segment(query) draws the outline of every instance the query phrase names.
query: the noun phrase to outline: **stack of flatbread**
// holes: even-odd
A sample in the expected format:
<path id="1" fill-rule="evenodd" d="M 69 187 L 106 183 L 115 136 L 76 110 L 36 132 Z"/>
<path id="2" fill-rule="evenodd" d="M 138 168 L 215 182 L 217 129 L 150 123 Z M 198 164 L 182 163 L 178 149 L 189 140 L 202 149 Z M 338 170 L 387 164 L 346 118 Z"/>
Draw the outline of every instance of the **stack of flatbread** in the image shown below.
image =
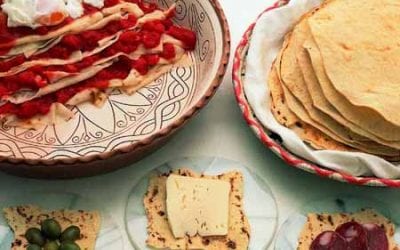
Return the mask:
<path id="1" fill-rule="evenodd" d="M 314 148 L 321 149 L 364 152 L 382 157 L 390 161 L 398 161 L 400 157 L 400 46 L 400 3 L 396 0 L 328 0 L 302 17 L 285 38 L 282 48 L 272 68 L 268 81 L 271 97 L 271 110 L 278 122 L 291 129 L 300 137 Z"/>

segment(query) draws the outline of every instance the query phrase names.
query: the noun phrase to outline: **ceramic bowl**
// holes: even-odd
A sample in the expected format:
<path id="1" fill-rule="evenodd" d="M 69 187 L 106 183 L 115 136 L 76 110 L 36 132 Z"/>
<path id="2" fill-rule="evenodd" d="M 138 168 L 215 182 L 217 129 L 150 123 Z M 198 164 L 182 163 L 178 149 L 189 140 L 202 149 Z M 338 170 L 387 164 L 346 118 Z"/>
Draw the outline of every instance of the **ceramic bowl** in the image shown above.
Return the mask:
<path id="1" fill-rule="evenodd" d="M 176 3 L 176 23 L 190 28 L 196 31 L 198 38 L 196 49 L 190 56 L 192 62 L 192 66 L 176 68 L 165 74 L 133 95 L 128 96 L 116 91 L 110 95 L 105 105 L 100 109 L 96 108 L 89 104 L 79 105 L 73 109 L 76 115 L 73 119 L 63 124 L 43 127 L 37 130 L 29 130 L 4 126 L 0 128 L 0 169 L 12 174 L 40 178 L 67 178 L 99 174 L 116 169 L 138 160 L 162 145 L 170 136 L 180 128 L 209 101 L 222 81 L 229 60 L 230 42 L 229 28 L 220 4 L 215 0 L 155 0 L 162 9 Z"/>
<path id="2" fill-rule="evenodd" d="M 248 124 L 265 146 L 270 149 L 286 162 L 288 165 L 317 175 L 321 177 L 333 179 L 339 181 L 357 185 L 375 186 L 384 187 L 400 187 L 400 180 L 386 179 L 371 177 L 356 177 L 345 173 L 339 172 L 322 167 L 295 155 L 285 148 L 282 144 L 279 136 L 266 129 L 257 118 L 252 109 L 247 99 L 244 89 L 244 77 L 246 73 L 246 59 L 247 53 L 251 39 L 252 32 L 255 26 L 256 22 L 253 22 L 248 28 L 244 34 L 235 52 L 232 75 L 235 95 L 243 116 Z M 265 10 L 261 14 L 279 7 L 287 3 L 288 1 L 282 0 L 277 2 Z"/>

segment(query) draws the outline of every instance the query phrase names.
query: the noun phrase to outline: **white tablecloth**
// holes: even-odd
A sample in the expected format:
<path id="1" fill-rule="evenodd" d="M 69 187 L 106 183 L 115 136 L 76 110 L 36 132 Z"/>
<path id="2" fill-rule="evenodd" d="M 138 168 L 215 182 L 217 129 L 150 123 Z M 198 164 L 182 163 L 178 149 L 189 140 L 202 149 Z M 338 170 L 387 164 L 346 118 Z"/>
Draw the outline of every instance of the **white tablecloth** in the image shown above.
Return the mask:
<path id="1" fill-rule="evenodd" d="M 136 182 L 151 168 L 159 165 L 172 158 L 182 156 L 209 155 L 219 156 L 239 161 L 250 167 L 267 180 L 276 197 L 279 211 L 279 220 L 281 224 L 292 211 L 306 202 L 324 196 L 332 196 L 340 194 L 361 194 L 389 202 L 397 202 L 400 209 L 400 194 L 397 190 L 354 186 L 320 178 L 285 165 L 278 157 L 263 146 L 248 127 L 243 119 L 234 97 L 231 78 L 231 67 L 230 65 L 222 86 L 207 107 L 184 128 L 165 146 L 143 160 L 119 171 L 102 176 L 66 181 L 51 181 L 35 180 L 15 177 L 0 173 L 0 205 L 2 197 L 15 193 L 30 191 L 53 190 L 64 190 L 79 193 L 92 199 L 107 208 L 123 230 L 125 241 L 125 249 L 132 249 L 124 230 L 124 210 L 128 193 Z M 230 25 L 232 38 L 232 53 L 247 26 L 252 22 L 262 10 L 272 4 L 273 0 L 262 1 L 258 0 L 220 0 Z"/>

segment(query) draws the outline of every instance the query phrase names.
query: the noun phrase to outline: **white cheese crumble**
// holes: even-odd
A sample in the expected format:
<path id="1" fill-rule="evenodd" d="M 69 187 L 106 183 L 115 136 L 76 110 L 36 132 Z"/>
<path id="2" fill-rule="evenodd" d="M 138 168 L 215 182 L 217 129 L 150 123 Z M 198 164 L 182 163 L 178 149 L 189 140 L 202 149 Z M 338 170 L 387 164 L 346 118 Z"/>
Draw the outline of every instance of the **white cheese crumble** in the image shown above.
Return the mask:
<path id="1" fill-rule="evenodd" d="M 74 19 L 79 17 L 83 15 L 84 11 L 84 9 L 81 3 L 81 0 L 67 0 L 66 7 L 67 12 L 68 12 L 70 17 L 74 18 Z"/>
<path id="2" fill-rule="evenodd" d="M 35 28 L 46 25 L 54 25 L 59 23 L 51 23 L 52 19 L 51 18 L 54 13 L 57 13 L 65 17 L 69 16 L 75 19 L 81 17 L 84 12 L 82 2 L 93 6 L 97 8 L 101 8 L 104 7 L 104 0 L 5 0 L 1 7 L 2 11 L 8 15 L 7 23 L 8 27 L 19 27 L 23 26 L 28 27 Z M 46 19 L 46 23 L 42 21 Z"/>
<path id="3" fill-rule="evenodd" d="M 84 0 L 84 3 L 91 5 L 97 8 L 101 8 L 104 7 L 104 0 Z"/>

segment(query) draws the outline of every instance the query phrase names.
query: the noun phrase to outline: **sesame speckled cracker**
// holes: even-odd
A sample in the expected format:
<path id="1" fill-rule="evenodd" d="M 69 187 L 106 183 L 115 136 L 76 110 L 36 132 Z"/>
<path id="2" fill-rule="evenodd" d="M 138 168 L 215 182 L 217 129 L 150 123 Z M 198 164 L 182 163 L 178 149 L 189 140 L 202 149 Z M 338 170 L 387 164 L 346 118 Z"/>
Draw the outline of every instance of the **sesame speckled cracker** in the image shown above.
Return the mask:
<path id="1" fill-rule="evenodd" d="M 75 225 L 79 227 L 81 231 L 81 239 L 77 240 L 76 242 L 82 250 L 94 250 L 96 238 L 100 228 L 100 223 L 101 221 L 99 212 L 94 211 L 72 210 L 65 210 L 47 211 L 42 209 L 38 206 L 32 205 L 25 205 L 21 206 L 9 207 L 3 210 L 6 219 L 9 225 L 14 232 L 15 237 L 10 250 L 25 250 L 28 243 L 24 235 L 27 230 L 32 227 L 40 228 L 41 221 L 42 221 L 48 218 L 52 218 L 56 220 L 60 223 L 62 230 L 72 225 Z"/>
<path id="2" fill-rule="evenodd" d="M 148 221 L 147 232 L 148 230 L 148 238 L 146 242 L 149 246 L 160 249 L 199 249 L 212 250 L 235 249 L 240 250 L 248 248 L 250 236 L 250 226 L 243 210 L 243 177 L 241 173 L 237 172 L 230 172 L 216 176 L 209 176 L 199 174 L 187 169 L 181 169 L 166 174 L 156 175 L 150 178 L 148 189 L 144 198 L 144 204 Z M 219 179 L 231 182 L 230 202 L 229 207 L 229 226 L 228 235 L 224 236 L 202 237 L 198 236 L 175 239 L 170 229 L 167 217 L 166 208 L 166 180 L 171 173 L 186 176 L 211 179 Z"/>
<path id="3" fill-rule="evenodd" d="M 392 222 L 382 215 L 371 209 L 362 209 L 361 211 L 354 213 L 319 214 L 313 213 L 307 215 L 307 222 L 303 228 L 299 238 L 299 242 L 297 250 L 308 250 L 312 242 L 318 235 L 324 231 L 335 230 L 339 226 L 347 222 L 354 221 L 359 223 L 364 224 L 370 223 L 380 225 L 385 229 L 386 234 L 389 241 L 389 250 L 399 250 L 394 240 L 394 236 L 395 228 Z"/>

